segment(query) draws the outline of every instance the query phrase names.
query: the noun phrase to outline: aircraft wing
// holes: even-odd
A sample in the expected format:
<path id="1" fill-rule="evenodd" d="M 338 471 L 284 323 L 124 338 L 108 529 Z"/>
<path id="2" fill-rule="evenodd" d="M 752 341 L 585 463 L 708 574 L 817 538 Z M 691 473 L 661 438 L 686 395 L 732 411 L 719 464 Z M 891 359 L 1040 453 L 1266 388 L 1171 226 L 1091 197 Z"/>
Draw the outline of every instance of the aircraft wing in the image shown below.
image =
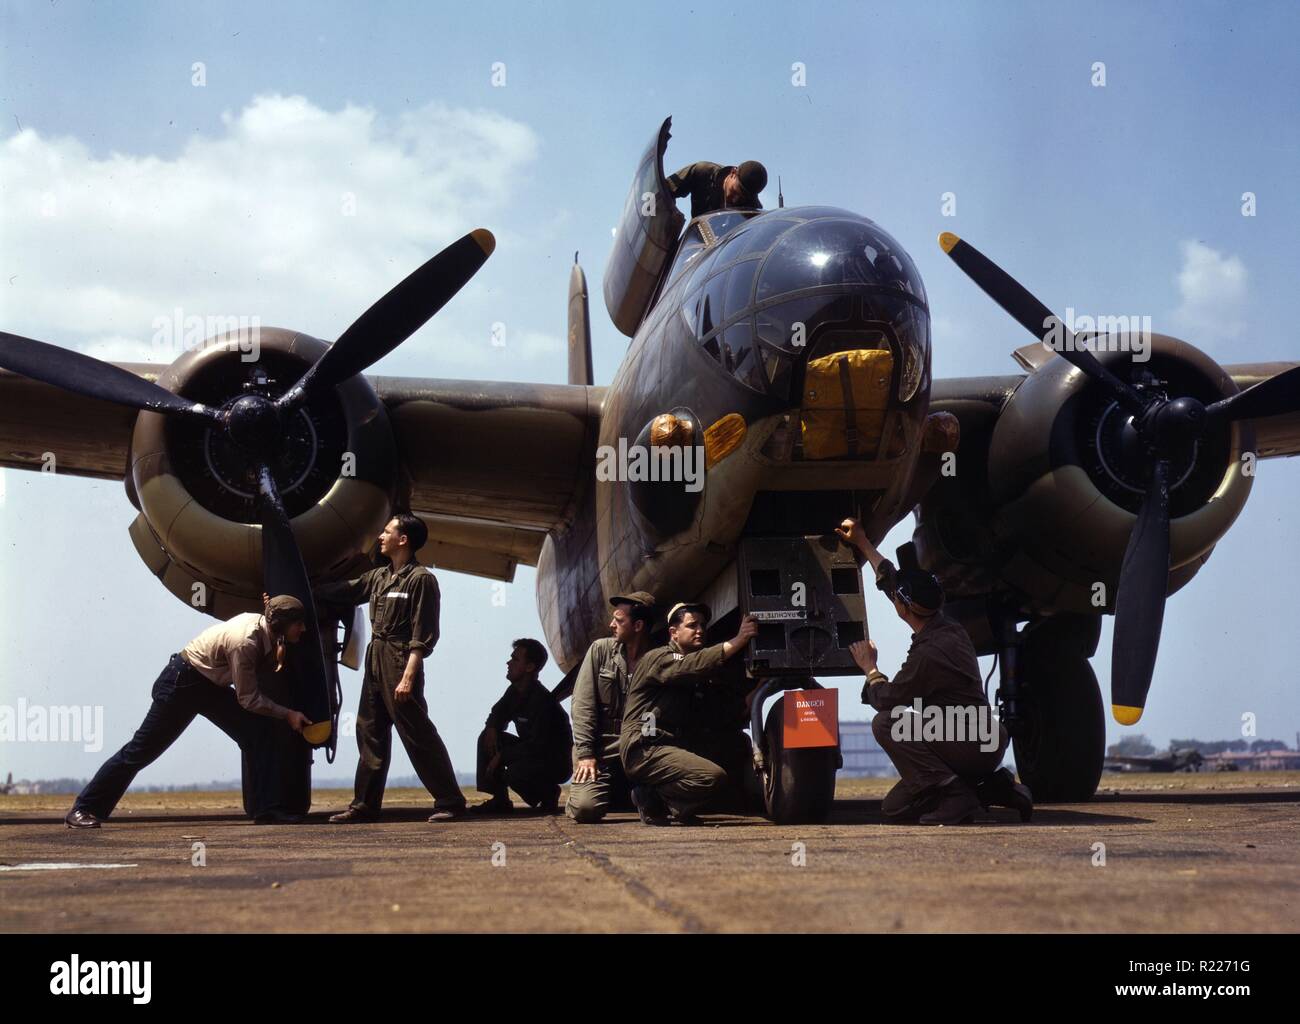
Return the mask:
<path id="1" fill-rule="evenodd" d="M 410 504 L 431 529 L 426 561 L 441 568 L 510 581 L 517 563 L 536 565 L 547 531 L 572 519 L 583 483 L 591 476 L 604 387 L 382 377 L 369 378 L 388 410 L 410 491 Z"/>
<path id="2" fill-rule="evenodd" d="M 516 564 L 536 564 L 546 532 L 572 518 L 582 483 L 590 471 L 604 388 L 585 386 L 446 380 L 374 376 L 367 378 L 388 409 L 402 463 L 400 492 L 431 529 L 425 559 L 436 567 L 506 580 L 512 580 Z M 0 467 L 37 470 L 50 465 L 55 472 L 95 478 L 123 480 L 136 413 L 128 408 L 85 398 L 0 369 Z M 166 368 L 164 364 L 116 363 L 150 381 Z"/>

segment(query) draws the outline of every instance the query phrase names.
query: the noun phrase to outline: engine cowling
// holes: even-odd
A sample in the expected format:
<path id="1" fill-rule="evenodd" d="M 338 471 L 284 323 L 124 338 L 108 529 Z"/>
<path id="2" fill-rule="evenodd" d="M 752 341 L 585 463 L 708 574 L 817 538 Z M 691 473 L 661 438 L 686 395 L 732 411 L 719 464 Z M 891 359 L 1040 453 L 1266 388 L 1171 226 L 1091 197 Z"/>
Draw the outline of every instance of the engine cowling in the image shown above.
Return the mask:
<path id="1" fill-rule="evenodd" d="M 1026 596 L 1034 611 L 1095 613 L 1113 608 L 1120 567 L 1147 484 L 1127 413 L 1096 384 L 1065 360 L 1057 357 L 1030 375 L 1011 397 L 992 430 L 987 471 L 990 502 L 996 510 L 991 520 L 992 544 L 999 554 L 1001 580 Z M 1224 425 L 1200 440 L 1170 468 L 1170 594 L 1190 580 L 1243 508 L 1254 478 L 1242 454 L 1254 449 L 1253 427 L 1241 422 Z M 1208 355 L 1177 338 L 1152 334 L 1147 363 L 1133 363 L 1126 352 L 1097 353 L 1112 372 L 1129 377 L 1148 371 L 1173 396 L 1192 396 L 1208 404 L 1238 392 L 1232 378 Z"/>
<path id="2" fill-rule="evenodd" d="M 218 430 L 177 418 L 141 411 L 135 424 L 129 460 L 128 492 L 140 513 L 130 531 L 136 550 L 149 568 L 178 599 L 220 618 L 259 608 L 263 574 L 260 530 L 255 503 L 256 488 L 242 451 Z M 398 477 L 397 450 L 385 408 L 364 376 L 357 375 L 306 404 L 285 425 L 279 453 L 272 468 L 308 572 L 313 579 L 334 578 L 370 564 L 367 555 L 393 508 Z M 217 336 L 175 360 L 157 379 L 161 387 L 213 406 L 221 406 L 254 389 L 274 397 L 287 390 L 328 347 L 324 341 L 288 330 L 262 328 Z"/>

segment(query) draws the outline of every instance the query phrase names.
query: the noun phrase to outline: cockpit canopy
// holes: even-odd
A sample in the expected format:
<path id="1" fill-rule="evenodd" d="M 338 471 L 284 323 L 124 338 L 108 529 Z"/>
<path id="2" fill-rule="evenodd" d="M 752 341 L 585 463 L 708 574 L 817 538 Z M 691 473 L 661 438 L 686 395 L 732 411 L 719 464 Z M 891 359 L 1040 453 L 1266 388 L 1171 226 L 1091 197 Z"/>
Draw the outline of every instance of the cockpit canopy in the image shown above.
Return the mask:
<path id="1" fill-rule="evenodd" d="M 681 311 L 705 352 L 750 389 L 788 400 L 795 361 L 806 354 L 810 359 L 847 349 L 886 349 L 892 352 L 898 401 L 909 402 L 928 376 L 930 359 L 929 306 L 920 276 L 906 251 L 877 224 L 850 212 L 826 206 L 766 212 L 729 210 L 711 213 L 692 221 L 678 247 L 668 284 L 687 274 Z"/>

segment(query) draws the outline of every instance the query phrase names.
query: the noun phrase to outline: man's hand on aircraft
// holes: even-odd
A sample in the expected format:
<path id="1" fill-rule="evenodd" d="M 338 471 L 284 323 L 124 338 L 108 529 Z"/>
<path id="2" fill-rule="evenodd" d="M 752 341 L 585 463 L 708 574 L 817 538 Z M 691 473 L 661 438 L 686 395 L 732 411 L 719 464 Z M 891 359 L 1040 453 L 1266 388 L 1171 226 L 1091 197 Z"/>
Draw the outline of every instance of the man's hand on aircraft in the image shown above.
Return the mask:
<path id="1" fill-rule="evenodd" d="M 301 734 L 305 728 L 312 724 L 310 719 L 301 712 L 294 710 L 290 710 L 285 720 L 290 727 L 296 732 Z"/>
<path id="2" fill-rule="evenodd" d="M 850 654 L 865 674 L 877 669 L 877 648 L 873 641 L 863 640 L 850 645 Z"/>
<path id="3" fill-rule="evenodd" d="M 865 554 L 869 541 L 861 524 L 857 519 L 850 517 L 844 519 L 840 525 L 835 531 L 844 541 L 856 550 Z"/>
<path id="4" fill-rule="evenodd" d="M 597 777 L 597 760 L 594 758 L 584 758 L 578 760 L 576 768 L 573 777 L 573 783 L 594 782 Z"/>
<path id="5" fill-rule="evenodd" d="M 749 615 L 745 615 L 742 619 L 736 637 L 724 643 L 724 657 L 729 657 L 746 646 L 756 634 L 758 629 L 756 621 Z"/>

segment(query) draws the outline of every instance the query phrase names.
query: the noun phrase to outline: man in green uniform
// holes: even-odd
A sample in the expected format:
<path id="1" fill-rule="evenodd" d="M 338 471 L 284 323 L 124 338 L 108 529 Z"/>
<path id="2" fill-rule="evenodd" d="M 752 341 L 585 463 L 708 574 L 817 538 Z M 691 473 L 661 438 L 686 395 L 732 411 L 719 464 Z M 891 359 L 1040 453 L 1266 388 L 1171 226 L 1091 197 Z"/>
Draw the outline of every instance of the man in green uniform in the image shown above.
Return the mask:
<path id="1" fill-rule="evenodd" d="M 694 684 L 691 709 L 683 742 L 685 748 L 721 766 L 726 771 L 727 783 L 706 810 L 741 814 L 764 813 L 763 790 L 753 763 L 753 748 L 745 728 L 749 722 L 749 696 L 758 683 L 746 675 L 743 659 L 733 658 L 724 663 L 716 676 Z"/>
<path id="2" fill-rule="evenodd" d="M 375 820 L 379 815 L 391 759 L 391 735 L 394 725 L 421 782 L 436 799 L 430 822 L 447 820 L 464 815 L 466 805 L 445 746 L 428 715 L 423 662 L 439 639 L 440 596 L 436 579 L 414 557 L 427 539 L 427 527 L 414 515 L 400 513 L 389 520 L 379 538 L 381 554 L 391 562 L 357 578 L 321 588 L 315 596 L 320 603 L 354 605 L 369 600 L 372 630 L 355 729 L 360 755 L 356 774 L 354 799 L 348 809 L 328 819 L 334 823 L 350 823 Z"/>
<path id="3" fill-rule="evenodd" d="M 626 700 L 619 753 L 628 779 L 633 785 L 632 797 L 644 824 L 661 825 L 675 821 L 686 825 L 695 822 L 695 812 L 716 797 L 727 784 L 726 771 L 716 763 L 685 748 L 695 683 L 716 678 L 724 662 L 743 649 L 758 630 L 753 619 L 745 615 L 734 639 L 705 649 L 704 634 L 710 615 L 707 605 L 678 603 L 668 614 L 669 644 L 645 654 L 633 675 Z"/>
<path id="4" fill-rule="evenodd" d="M 943 591 L 936 577 L 919 569 L 900 572 L 871 544 L 860 524 L 850 517 L 836 531 L 872 566 L 879 588 L 890 598 L 898 615 L 913 629 L 913 640 L 905 662 L 892 681 L 878 670 L 876 644 L 864 640 L 851 645 L 850 652 L 867 675 L 861 699 L 879 712 L 873 720 L 873 734 L 899 771 L 900 780 L 881 802 L 885 821 L 919 821 L 923 824 L 958 824 L 970 821 L 978 810 L 993 804 L 1017 808 L 1025 821 L 1032 813 L 1032 795 L 1004 769 L 999 769 L 1009 738 L 1005 727 L 994 721 L 984 692 L 975 651 L 965 628 L 942 613 Z"/>
<path id="5" fill-rule="evenodd" d="M 758 195 L 767 184 L 767 173 L 763 165 L 756 161 L 747 161 L 737 166 L 724 166 L 704 160 L 685 166 L 667 178 L 667 185 L 674 199 L 689 195 L 691 199 L 691 219 L 723 208 L 763 209 Z"/>
<path id="6" fill-rule="evenodd" d="M 649 632 L 653 625 L 655 597 L 645 591 L 611 598 L 610 603 L 614 610 L 609 626 L 612 636 L 595 640 L 585 656 L 574 685 L 571 705 L 576 764 L 566 807 L 567 814 L 579 823 L 600 822 L 612 805 L 631 797 L 619 754 L 623 709 L 631 675 L 649 647 Z"/>
<path id="7" fill-rule="evenodd" d="M 531 806 L 547 813 L 557 813 L 561 786 L 571 773 L 572 737 L 568 716 L 552 693 L 537 678 L 548 659 L 544 646 L 536 639 L 515 640 L 505 671 L 510 685 L 491 710 L 478 741 L 478 790 L 491 794 L 490 800 L 471 809 L 480 813 L 499 813 L 513 810 L 507 791 L 513 789 Z M 513 721 L 518 736 L 503 731 Z"/>

